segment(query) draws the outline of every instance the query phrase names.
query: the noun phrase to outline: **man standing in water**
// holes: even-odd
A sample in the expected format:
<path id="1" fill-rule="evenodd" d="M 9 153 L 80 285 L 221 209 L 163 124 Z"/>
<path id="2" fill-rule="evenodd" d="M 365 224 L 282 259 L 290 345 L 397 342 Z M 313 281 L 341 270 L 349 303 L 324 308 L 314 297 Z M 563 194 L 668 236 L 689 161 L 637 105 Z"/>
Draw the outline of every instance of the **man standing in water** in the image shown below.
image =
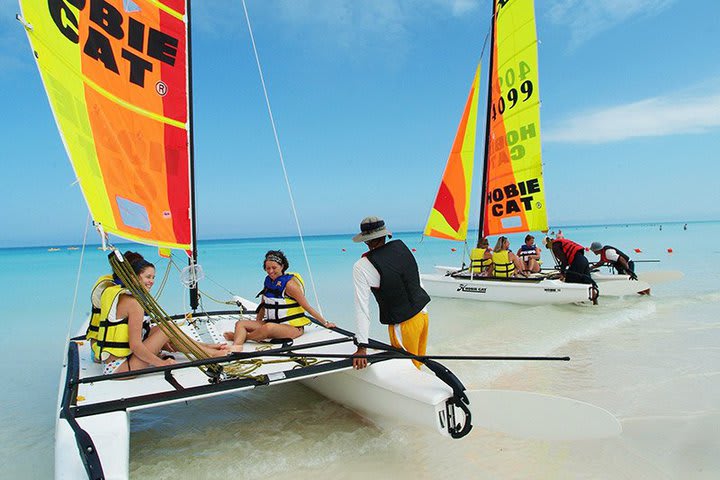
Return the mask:
<path id="1" fill-rule="evenodd" d="M 361 232 L 352 238 L 355 243 L 364 242 L 369 250 L 353 265 L 353 278 L 355 294 L 355 313 L 357 324 L 357 339 L 358 348 L 354 355 L 366 355 L 369 335 L 370 316 L 369 311 L 369 298 L 371 291 L 378 304 L 380 323 L 387 325 L 391 343 L 394 347 L 403 349 L 415 355 L 425 355 L 428 331 L 428 316 L 425 307 L 430 300 L 429 296 L 420 285 L 418 266 L 412 253 L 401 240 L 394 240 L 386 243 L 386 237 L 392 238 L 392 234 L 386 229 L 384 221 L 378 217 L 366 217 L 360 224 Z M 368 365 L 367 358 L 353 358 L 353 367 L 360 370 Z M 416 367 L 420 368 L 421 362 L 413 360 Z"/>
<path id="2" fill-rule="evenodd" d="M 570 283 L 592 284 L 591 274 L 588 261 L 584 255 L 584 247 L 572 241 L 562 238 L 557 238 L 551 242 L 551 249 L 560 266 L 560 272 L 563 276 L 565 282 Z"/>

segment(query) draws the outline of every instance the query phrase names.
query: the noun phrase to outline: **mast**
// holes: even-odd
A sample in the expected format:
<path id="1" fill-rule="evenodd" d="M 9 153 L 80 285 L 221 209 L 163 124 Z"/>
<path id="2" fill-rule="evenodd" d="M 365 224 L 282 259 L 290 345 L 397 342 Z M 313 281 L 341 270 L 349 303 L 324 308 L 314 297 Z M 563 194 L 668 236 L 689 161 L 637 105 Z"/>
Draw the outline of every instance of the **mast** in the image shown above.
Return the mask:
<path id="1" fill-rule="evenodd" d="M 186 0 L 187 32 L 187 42 L 186 47 L 188 79 L 188 131 L 189 171 L 190 193 L 190 209 L 189 213 L 191 222 L 191 253 L 188 264 L 193 273 L 197 264 L 198 251 L 197 246 L 196 221 L 196 210 L 194 172 L 194 142 L 193 125 L 192 72 L 191 35 L 191 1 Z M 197 282 L 189 290 L 191 310 L 195 311 L 199 304 Z"/>
<path id="2" fill-rule="evenodd" d="M 478 242 L 484 235 L 484 224 L 487 190 L 487 176 L 489 156 L 489 145 L 490 127 L 492 104 L 493 74 L 494 75 L 493 65 L 495 53 L 495 46 L 496 38 L 495 34 L 497 9 L 497 0 L 493 0 L 493 12 L 491 22 L 490 52 L 488 70 L 488 91 L 487 102 L 486 125 L 483 166 L 483 171 L 481 179 L 480 206 L 478 236 Z"/>

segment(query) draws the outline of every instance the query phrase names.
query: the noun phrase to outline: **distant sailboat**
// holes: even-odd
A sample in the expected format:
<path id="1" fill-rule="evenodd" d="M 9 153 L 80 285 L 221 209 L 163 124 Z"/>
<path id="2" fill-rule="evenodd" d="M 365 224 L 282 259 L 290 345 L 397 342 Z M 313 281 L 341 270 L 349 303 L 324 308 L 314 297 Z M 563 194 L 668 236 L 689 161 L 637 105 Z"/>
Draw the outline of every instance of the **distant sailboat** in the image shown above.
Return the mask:
<path id="1" fill-rule="evenodd" d="M 547 231 L 548 225 L 542 169 L 537 48 L 534 5 L 532 0 L 494 1 L 490 42 L 488 95 L 480 196 L 479 237 L 535 231 Z M 478 66 L 437 194 L 424 231 L 425 236 L 466 242 L 469 219 L 479 93 L 479 70 Z M 466 270 L 450 267 L 436 267 L 437 272 L 420 276 L 429 295 L 456 298 L 530 304 L 571 303 L 591 300 L 593 294 L 589 285 L 567 283 L 538 276 L 534 278 L 478 278 Z M 631 294 L 648 287 L 628 284 L 628 291 L 621 292 L 617 286 L 613 293 Z"/>

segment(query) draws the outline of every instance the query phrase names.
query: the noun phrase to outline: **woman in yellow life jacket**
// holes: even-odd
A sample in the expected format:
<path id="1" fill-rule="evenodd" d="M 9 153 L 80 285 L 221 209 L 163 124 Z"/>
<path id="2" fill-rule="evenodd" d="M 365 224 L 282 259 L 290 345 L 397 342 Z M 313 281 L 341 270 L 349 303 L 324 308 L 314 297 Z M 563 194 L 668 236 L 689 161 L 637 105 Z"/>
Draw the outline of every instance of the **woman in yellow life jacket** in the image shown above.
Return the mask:
<path id="1" fill-rule="evenodd" d="M 470 258 L 471 262 L 470 267 L 470 272 L 473 277 L 478 276 L 486 276 L 492 264 L 492 252 L 489 248 L 487 237 L 483 237 L 478 240 L 477 247 L 470 252 Z"/>
<path id="2" fill-rule="evenodd" d="M 95 356 L 101 360 L 106 375 L 157 366 L 173 365 L 176 361 L 171 358 L 161 358 L 159 354 L 169 341 L 168 337 L 158 326 L 151 326 L 140 303 L 124 288 L 118 278 L 114 276 L 115 284 L 102 291 L 99 327 L 92 347 Z M 126 252 L 124 256 L 145 288 L 150 291 L 155 281 L 155 267 L 137 252 Z M 225 344 L 205 344 L 196 342 L 198 347 L 205 351 L 209 356 L 223 356 L 229 353 Z"/>
<path id="3" fill-rule="evenodd" d="M 271 250 L 266 253 L 263 263 L 263 267 L 267 275 L 264 282 L 264 289 L 257 295 L 262 297 L 262 301 L 258 308 L 255 320 L 240 320 L 236 322 L 234 332 L 225 332 L 224 337 L 234 343 L 229 350 L 236 352 L 242 351 L 243 345 L 246 340 L 259 341 L 270 339 L 284 338 L 295 339 L 304 333 L 304 327 L 311 323 L 305 314 L 306 312 L 321 323 L 325 328 L 334 328 L 336 324 L 326 321 L 308 302 L 304 294 L 304 282 L 298 273 L 286 273 L 289 266 L 289 262 L 283 252 L 279 250 Z"/>
<path id="4" fill-rule="evenodd" d="M 492 254 L 492 259 L 493 263 L 490 269 L 490 275 L 496 277 L 503 278 L 507 278 L 518 275 L 525 276 L 522 262 L 513 252 L 509 250 L 510 242 L 507 237 L 501 236 L 498 240 Z"/>

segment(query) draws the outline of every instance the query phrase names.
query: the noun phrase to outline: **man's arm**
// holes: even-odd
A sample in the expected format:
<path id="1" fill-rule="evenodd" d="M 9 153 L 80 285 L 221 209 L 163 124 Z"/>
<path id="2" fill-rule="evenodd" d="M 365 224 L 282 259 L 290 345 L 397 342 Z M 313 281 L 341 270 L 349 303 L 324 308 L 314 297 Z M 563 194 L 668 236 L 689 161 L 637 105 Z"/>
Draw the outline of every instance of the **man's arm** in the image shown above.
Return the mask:
<path id="1" fill-rule="evenodd" d="M 370 315 L 369 312 L 369 299 L 371 292 L 371 282 L 367 270 L 368 265 L 372 267 L 366 259 L 360 259 L 353 267 L 354 300 L 356 324 L 356 340 L 359 345 L 355 354 L 358 355 L 367 355 L 367 350 L 366 346 L 369 338 Z M 365 368 L 368 363 L 366 358 L 357 358 L 353 359 L 353 368 L 360 369 Z M 367 261 L 367 265 L 363 264 Z"/>

